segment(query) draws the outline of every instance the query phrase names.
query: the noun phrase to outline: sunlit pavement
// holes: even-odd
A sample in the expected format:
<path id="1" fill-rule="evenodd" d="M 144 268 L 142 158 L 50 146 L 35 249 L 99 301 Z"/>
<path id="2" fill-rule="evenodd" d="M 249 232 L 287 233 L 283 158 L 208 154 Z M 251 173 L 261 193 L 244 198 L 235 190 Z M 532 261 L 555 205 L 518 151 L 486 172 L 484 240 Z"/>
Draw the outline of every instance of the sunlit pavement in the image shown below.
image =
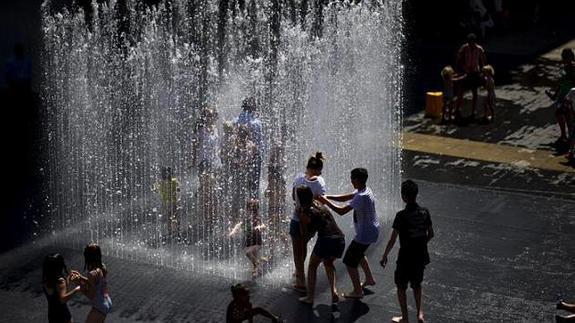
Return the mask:
<path id="1" fill-rule="evenodd" d="M 441 125 L 437 120 L 424 117 L 424 111 L 407 116 L 404 121 L 404 167 L 407 176 L 437 182 L 444 182 L 556 196 L 564 198 L 575 199 L 575 167 L 568 165 L 564 153 L 557 152 L 555 142 L 559 136 L 559 128 L 555 120 L 553 103 L 543 92 L 553 89 L 561 72 L 561 65 L 558 59 L 561 48 L 572 45 L 573 40 L 536 58 L 529 62 L 519 64 L 510 71 L 511 80 L 498 80 L 496 70 L 496 96 L 495 119 L 490 125 L 468 120 L 460 124 Z M 484 93 L 480 92 L 477 114 L 480 118 L 483 113 L 483 101 Z M 470 111 L 470 100 L 466 99 L 463 110 L 463 117 L 469 116 Z"/>

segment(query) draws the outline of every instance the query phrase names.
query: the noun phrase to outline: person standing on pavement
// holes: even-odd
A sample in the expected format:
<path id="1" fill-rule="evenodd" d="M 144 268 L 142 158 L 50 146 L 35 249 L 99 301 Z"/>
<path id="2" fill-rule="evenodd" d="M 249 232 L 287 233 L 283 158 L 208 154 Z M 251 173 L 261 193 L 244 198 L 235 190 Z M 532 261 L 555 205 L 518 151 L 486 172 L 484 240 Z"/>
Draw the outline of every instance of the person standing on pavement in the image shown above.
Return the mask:
<path id="1" fill-rule="evenodd" d="M 575 54 L 571 48 L 563 48 L 561 55 L 563 66 L 563 72 L 558 85 L 553 93 L 547 91 L 546 93 L 555 103 L 556 110 L 555 111 L 556 118 L 560 128 L 560 137 L 556 143 L 561 151 L 567 145 L 569 132 L 571 124 L 571 115 L 569 107 L 565 99 L 570 90 L 575 86 Z"/>
<path id="2" fill-rule="evenodd" d="M 406 205 L 404 209 L 396 214 L 393 224 L 393 230 L 380 262 L 381 266 L 385 268 L 388 261 L 388 256 L 394 245 L 398 236 L 400 241 L 400 248 L 396 264 L 397 266 L 394 274 L 394 278 L 397 289 L 398 300 L 401 308 L 401 316 L 393 318 L 392 322 L 408 322 L 408 314 L 406 294 L 406 290 L 409 282 L 413 291 L 418 314 L 418 323 L 424 323 L 424 317 L 422 303 L 422 289 L 421 284 L 423 280 L 424 269 L 430 262 L 427 246 L 428 242 L 433 238 L 434 234 L 432 223 L 429 211 L 425 208 L 419 206 L 416 201 L 418 191 L 418 187 L 416 183 L 410 180 L 407 180 L 402 183 L 401 190 L 401 196 Z"/>
<path id="3" fill-rule="evenodd" d="M 475 116 L 478 94 L 478 89 L 482 84 L 481 72 L 486 63 L 485 53 L 482 47 L 477 44 L 476 40 L 477 38 L 475 34 L 471 33 L 467 36 L 467 42 L 459 50 L 457 54 L 457 66 L 461 74 L 467 75 L 464 81 L 462 90 L 457 93 L 458 97 L 456 107 L 456 118 L 460 118 L 460 113 L 463 102 L 463 97 L 466 90 L 471 90 L 472 94 L 472 109 L 470 118 L 473 120 Z"/>
<path id="4" fill-rule="evenodd" d="M 373 193 L 370 188 L 366 186 L 368 175 L 366 168 L 356 168 L 351 171 L 351 181 L 355 190 L 354 192 L 340 195 L 326 195 L 321 199 L 328 207 L 340 215 L 344 215 L 353 209 L 353 217 L 354 227 L 356 235 L 349 246 L 344 256 L 343 262 L 347 267 L 348 273 L 353 285 L 353 292 L 342 294 L 347 298 L 363 298 L 363 288 L 367 286 L 372 286 L 376 284 L 370 268 L 368 260 L 365 253 L 369 246 L 377 241 L 379 236 L 379 223 L 375 207 L 375 198 Z M 358 268 L 360 264 L 365 274 L 365 281 L 361 284 Z M 350 201 L 347 205 L 343 206 L 334 205 L 330 200 L 341 202 Z"/>
<path id="5" fill-rule="evenodd" d="M 301 185 L 296 188 L 296 193 L 300 202 L 301 214 L 309 219 L 310 224 L 317 233 L 318 237 L 312 252 L 308 266 L 307 285 L 307 295 L 298 299 L 303 303 L 314 304 L 315 289 L 318 266 L 323 263 L 330 286 L 331 295 L 333 305 L 339 301 L 339 297 L 336 286 L 336 270 L 334 265 L 334 261 L 342 256 L 345 248 L 345 236 L 338 226 L 329 210 L 314 198 L 312 190 L 308 186 Z"/>
<path id="6" fill-rule="evenodd" d="M 293 252 L 295 271 L 295 283 L 293 288 L 299 291 L 306 291 L 305 266 L 305 260 L 307 256 L 307 244 L 313 236 L 313 232 L 308 232 L 308 224 L 300 218 L 301 210 L 300 202 L 296 193 L 296 188 L 302 185 L 309 187 L 312 191 L 314 198 L 318 198 L 324 195 L 327 190 L 325 181 L 321 175 L 323 167 L 324 158 L 322 152 L 316 152 L 315 156 L 310 156 L 307 163 L 305 173 L 298 175 L 293 182 L 292 193 L 292 197 L 295 203 L 294 212 L 290 224 L 289 231 L 292 241 Z"/>
<path id="7" fill-rule="evenodd" d="M 254 181 L 250 185 L 249 190 L 250 194 L 250 198 L 257 199 L 259 200 L 260 180 L 262 160 L 265 148 L 265 144 L 262 129 L 262 123 L 260 119 L 257 115 L 257 103 L 255 97 L 248 97 L 242 101 L 242 111 L 235 121 L 236 126 L 245 125 L 249 130 L 249 140 L 255 144 L 257 148 L 252 162 L 250 164 L 251 171 L 254 175 Z"/>

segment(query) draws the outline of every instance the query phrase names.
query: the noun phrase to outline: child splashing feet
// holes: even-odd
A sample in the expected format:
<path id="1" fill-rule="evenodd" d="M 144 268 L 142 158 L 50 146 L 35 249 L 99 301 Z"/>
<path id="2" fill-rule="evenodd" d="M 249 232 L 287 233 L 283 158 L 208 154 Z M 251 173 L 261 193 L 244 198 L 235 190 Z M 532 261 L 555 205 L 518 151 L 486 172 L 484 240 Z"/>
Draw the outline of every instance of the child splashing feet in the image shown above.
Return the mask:
<path id="1" fill-rule="evenodd" d="M 334 262 L 336 259 L 341 257 L 345 248 L 345 241 L 343 233 L 338 226 L 329 210 L 318 202 L 313 200 L 313 193 L 310 188 L 302 185 L 296 188 L 298 200 L 300 201 L 301 215 L 308 218 L 311 225 L 318 234 L 318 238 L 314 247 L 309 261 L 307 279 L 307 296 L 298 299 L 303 303 L 313 304 L 314 300 L 314 295 L 317 273 L 317 269 L 320 263 L 323 263 L 330 286 L 332 298 L 332 303 L 337 303 L 339 299 L 336 287 L 336 272 Z"/>
<path id="2" fill-rule="evenodd" d="M 363 287 L 372 286 L 376 284 L 371 271 L 365 252 L 369 245 L 377 241 L 379 234 L 379 224 L 375 208 L 375 199 L 371 189 L 366 186 L 368 175 L 367 169 L 361 168 L 356 168 L 351 171 L 351 181 L 353 186 L 356 190 L 351 193 L 340 195 L 326 195 L 322 200 L 326 205 L 340 215 L 343 215 L 354 209 L 353 218 L 356 235 L 346 251 L 343 261 L 347 267 L 349 275 L 353 285 L 353 292 L 343 294 L 344 297 L 351 298 L 363 298 Z M 360 278 L 358 268 L 360 264 L 366 276 L 365 283 L 360 283 Z M 342 206 L 334 205 L 330 200 L 343 202 L 351 200 L 348 205 Z"/>
<path id="3" fill-rule="evenodd" d="M 250 292 L 248 288 L 242 284 L 236 284 L 230 288 L 234 299 L 228 305 L 226 313 L 226 323 L 240 323 L 246 321 L 253 322 L 253 318 L 257 315 L 261 315 L 268 318 L 273 322 L 279 322 L 279 318 L 268 311 L 260 307 L 254 307 L 250 301 Z"/>
<path id="4" fill-rule="evenodd" d="M 107 314 L 111 311 L 112 303 L 107 286 L 107 279 L 108 271 L 102 261 L 102 255 L 100 247 L 96 244 L 92 243 L 85 247 L 84 251 L 85 265 L 85 270 L 87 270 L 87 276 L 82 276 L 78 271 L 71 271 L 72 280 L 80 285 L 83 292 L 92 304 L 92 308 L 87 317 L 86 323 L 101 323 L 105 321 Z"/>

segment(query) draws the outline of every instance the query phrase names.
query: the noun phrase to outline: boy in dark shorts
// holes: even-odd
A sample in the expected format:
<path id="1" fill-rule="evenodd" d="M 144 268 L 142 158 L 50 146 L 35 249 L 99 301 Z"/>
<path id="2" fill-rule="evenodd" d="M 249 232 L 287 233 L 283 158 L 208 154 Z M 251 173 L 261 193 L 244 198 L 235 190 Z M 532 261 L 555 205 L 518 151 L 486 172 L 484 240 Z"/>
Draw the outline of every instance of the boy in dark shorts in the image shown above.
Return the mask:
<path id="1" fill-rule="evenodd" d="M 340 195 L 326 195 L 322 200 L 326 205 L 340 215 L 344 215 L 353 209 L 353 213 L 354 227 L 356 234 L 353 240 L 346 251 L 343 261 L 346 266 L 353 285 L 353 292 L 343 294 L 344 297 L 351 298 L 363 298 L 363 287 L 376 285 L 365 252 L 370 244 L 377 242 L 379 234 L 379 223 L 375 208 L 375 198 L 373 193 L 370 188 L 366 186 L 368 175 L 367 169 L 361 168 L 356 168 L 351 171 L 351 181 L 353 186 L 356 190 L 352 193 Z M 358 268 L 360 264 L 366 276 L 365 282 L 361 284 Z M 329 199 L 341 202 L 351 200 L 348 205 L 342 206 L 334 205 Z"/>
<path id="2" fill-rule="evenodd" d="M 332 303 L 337 303 L 339 300 L 336 287 L 336 270 L 334 265 L 334 261 L 342 256 L 345 248 L 345 240 L 344 235 L 338 226 L 329 210 L 317 201 L 314 201 L 314 196 L 311 188 L 301 185 L 296 188 L 296 192 L 300 206 L 301 213 L 300 216 L 308 218 L 312 229 L 317 232 L 318 237 L 309 261 L 307 277 L 307 296 L 299 298 L 301 302 L 313 304 L 314 300 L 314 295 L 317 273 L 317 269 L 320 263 L 323 263 L 330 286 L 332 297 Z"/>
<path id="3" fill-rule="evenodd" d="M 425 267 L 430 261 L 427 246 L 428 241 L 433 238 L 434 234 L 430 214 L 428 210 L 419 206 L 416 202 L 416 198 L 418 193 L 418 185 L 411 180 L 407 180 L 402 183 L 401 190 L 402 199 L 406 204 L 405 209 L 397 213 L 393 223 L 393 230 L 380 263 L 384 269 L 387 264 L 387 256 L 393 247 L 398 236 L 400 241 L 400 249 L 398 254 L 396 271 L 394 275 L 397 288 L 398 299 L 401 309 L 401 316 L 393 318 L 393 322 L 408 322 L 408 314 L 406 296 L 406 290 L 409 282 L 414 293 L 418 315 L 418 323 L 424 323 L 424 318 L 422 304 L 422 290 L 421 285 Z"/>

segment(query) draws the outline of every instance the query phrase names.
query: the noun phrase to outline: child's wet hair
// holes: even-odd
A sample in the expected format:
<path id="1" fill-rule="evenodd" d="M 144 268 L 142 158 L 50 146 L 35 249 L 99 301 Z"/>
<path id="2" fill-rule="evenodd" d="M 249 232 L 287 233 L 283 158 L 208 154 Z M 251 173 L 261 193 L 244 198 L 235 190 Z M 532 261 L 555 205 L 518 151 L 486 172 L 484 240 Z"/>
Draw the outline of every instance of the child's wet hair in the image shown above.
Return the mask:
<path id="1" fill-rule="evenodd" d="M 325 159 L 322 153 L 323 152 L 316 152 L 315 155 L 309 157 L 306 168 L 314 170 L 319 170 L 320 172 L 323 168 L 323 162 Z"/>
<path id="2" fill-rule="evenodd" d="M 172 176 L 173 172 L 171 167 L 162 167 L 161 170 L 161 178 L 165 180 L 168 179 L 170 179 Z"/>
<path id="3" fill-rule="evenodd" d="M 246 98 L 242 101 L 242 109 L 245 111 L 249 112 L 253 112 L 257 110 L 257 102 L 255 98 L 251 96 Z"/>
<path id="4" fill-rule="evenodd" d="M 494 75 L 494 68 L 490 65 L 485 65 L 482 69 L 483 73 L 487 74 L 488 75 L 493 77 Z"/>
<path id="5" fill-rule="evenodd" d="M 301 205 L 308 205 L 312 203 L 313 201 L 313 193 L 311 189 L 307 186 L 303 185 L 299 185 L 296 189 L 296 193 L 298 200 L 299 201 Z"/>
<path id="6" fill-rule="evenodd" d="M 418 192 L 418 186 L 414 181 L 410 180 L 407 180 L 402 183 L 401 188 L 401 195 L 407 199 L 415 200 L 417 196 Z"/>
<path id="7" fill-rule="evenodd" d="M 356 168 L 351 171 L 351 179 L 355 179 L 360 181 L 363 185 L 364 184 L 367 182 L 368 177 L 368 173 L 367 169 L 363 168 Z"/>
<path id="8" fill-rule="evenodd" d="M 234 299 L 236 299 L 240 297 L 242 295 L 249 294 L 249 289 L 244 284 L 238 283 L 239 284 L 232 285 L 231 288 L 231 292 Z"/>
<path id="9" fill-rule="evenodd" d="M 42 281 L 50 287 L 54 287 L 57 283 L 58 279 L 65 278 L 68 274 L 68 270 L 66 266 L 65 261 L 62 255 L 58 253 L 48 255 L 44 258 L 42 272 Z"/>
<path id="10" fill-rule="evenodd" d="M 91 270 L 97 268 L 101 269 L 105 276 L 106 270 L 102 261 L 102 253 L 100 247 L 94 243 L 90 243 L 85 247 L 84 251 L 85 265 L 85 269 Z"/>
<path id="11" fill-rule="evenodd" d="M 454 74 L 455 73 L 453 67 L 449 65 L 448 65 L 444 67 L 441 72 L 441 75 L 444 80 L 451 78 Z"/>

